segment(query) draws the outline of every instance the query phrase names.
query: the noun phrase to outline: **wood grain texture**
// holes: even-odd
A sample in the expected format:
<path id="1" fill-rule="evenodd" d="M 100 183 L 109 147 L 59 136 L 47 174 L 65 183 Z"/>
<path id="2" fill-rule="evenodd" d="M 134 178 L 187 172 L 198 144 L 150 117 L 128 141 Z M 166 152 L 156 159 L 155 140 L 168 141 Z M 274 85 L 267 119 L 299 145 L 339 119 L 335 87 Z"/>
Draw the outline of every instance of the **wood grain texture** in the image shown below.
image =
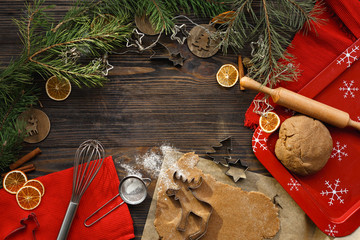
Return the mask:
<path id="1" fill-rule="evenodd" d="M 104 145 L 109 155 L 121 152 L 127 152 L 140 147 L 147 148 L 168 143 L 184 152 L 193 151 L 203 157 L 209 150 L 221 140 L 228 136 L 233 136 L 233 157 L 240 157 L 243 162 L 250 166 L 250 170 L 265 173 L 266 171 L 254 156 L 251 146 L 252 131 L 243 126 L 245 112 L 256 93 L 251 91 L 241 92 L 238 85 L 228 89 L 218 86 L 215 75 L 220 66 L 227 63 L 237 64 L 237 54 L 224 56 L 219 51 L 213 58 L 201 59 L 193 55 L 185 44 L 180 47 L 186 58 L 183 67 L 175 67 L 169 60 L 150 60 L 151 52 L 141 54 L 129 53 L 121 55 L 110 54 L 109 62 L 115 67 L 109 74 L 109 81 L 103 88 L 79 89 L 74 87 L 69 98 L 62 102 L 56 102 L 47 97 L 45 90 L 45 80 L 37 77 L 35 81 L 39 83 L 42 90 L 40 100 L 43 106 L 42 110 L 49 116 L 51 123 L 51 131 L 45 140 L 37 144 L 24 144 L 23 155 L 39 146 L 43 153 L 28 163 L 36 164 L 36 171 L 28 175 L 30 179 L 71 167 L 76 149 L 82 141 L 92 138 L 100 140 Z M 15 0 L 2 0 L 0 6 L 0 58 L 1 66 L 6 66 L 9 61 L 19 55 L 22 47 L 17 30 L 11 19 L 20 17 L 25 1 Z M 140 239 L 151 200 L 149 197 L 143 204 L 129 207 L 134 221 L 136 239 Z M 46 4 L 57 4 L 56 8 L 50 10 L 58 20 L 67 10 L 71 1 L 60 0 L 58 1 L 47 1 Z M 249 56 L 250 49 L 244 49 L 244 56 Z M 116 52 L 124 51 L 127 49 L 120 49 Z M 202 21 L 194 19 L 198 24 Z M 189 25 L 188 30 L 193 27 Z"/>

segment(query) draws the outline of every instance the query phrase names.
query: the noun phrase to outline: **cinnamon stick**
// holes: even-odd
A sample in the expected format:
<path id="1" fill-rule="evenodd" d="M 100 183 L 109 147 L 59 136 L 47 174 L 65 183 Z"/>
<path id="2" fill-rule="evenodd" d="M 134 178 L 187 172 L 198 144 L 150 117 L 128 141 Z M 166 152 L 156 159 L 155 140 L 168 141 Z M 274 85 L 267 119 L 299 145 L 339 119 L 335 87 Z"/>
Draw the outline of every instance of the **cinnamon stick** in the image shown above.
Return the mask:
<path id="1" fill-rule="evenodd" d="M 28 164 L 30 165 L 23 166 L 19 168 L 13 170 L 19 170 L 25 173 L 30 172 L 35 170 L 36 168 L 34 164 Z M 1 174 L 1 177 L 6 177 L 4 176 L 8 173 L 5 173 Z"/>
<path id="2" fill-rule="evenodd" d="M 25 173 L 32 172 L 30 171 L 35 171 L 36 169 L 35 165 L 32 166 L 34 167 L 27 168 L 23 170 L 21 170 Z"/>
<path id="3" fill-rule="evenodd" d="M 10 169 L 13 170 L 19 167 L 25 163 L 30 160 L 37 155 L 41 153 L 41 152 L 40 148 L 37 148 L 35 149 L 18 160 L 9 166 Z"/>
<path id="4" fill-rule="evenodd" d="M 240 80 L 243 76 L 244 78 L 244 71 L 242 59 L 241 55 L 238 55 L 238 64 L 239 78 Z M 240 90 L 245 90 L 245 88 L 240 85 Z"/>
<path id="5" fill-rule="evenodd" d="M 19 168 L 15 169 L 17 170 L 26 171 L 30 169 L 35 169 L 35 165 L 33 164 L 28 164 L 30 165 L 23 166 Z"/>

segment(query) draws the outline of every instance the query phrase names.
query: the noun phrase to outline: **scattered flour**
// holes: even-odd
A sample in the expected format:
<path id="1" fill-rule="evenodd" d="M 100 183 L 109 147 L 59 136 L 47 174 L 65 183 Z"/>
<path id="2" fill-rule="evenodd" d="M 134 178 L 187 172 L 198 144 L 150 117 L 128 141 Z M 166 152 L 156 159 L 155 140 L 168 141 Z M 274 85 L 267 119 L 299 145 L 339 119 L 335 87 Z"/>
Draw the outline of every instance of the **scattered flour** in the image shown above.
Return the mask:
<path id="1" fill-rule="evenodd" d="M 133 166 L 126 163 L 121 163 L 119 164 L 121 168 L 122 168 L 126 171 L 128 175 L 134 175 L 140 177 L 142 177 L 141 173 L 133 167 Z"/>
<path id="2" fill-rule="evenodd" d="M 160 191 L 178 187 L 174 182 L 173 180 L 173 176 L 169 176 L 169 175 L 165 173 L 169 168 L 171 173 L 172 172 L 176 172 L 179 179 L 180 175 L 183 179 L 188 179 L 190 173 L 182 167 L 180 167 L 178 163 L 178 159 L 183 156 L 183 154 L 178 152 L 177 150 L 171 147 L 167 146 L 163 146 L 162 151 L 165 157 L 164 158 L 164 166 L 162 166 L 161 172 L 159 176 L 159 180 L 162 184 L 158 185 L 158 190 Z M 182 161 L 182 165 L 185 165 L 190 168 L 194 168 L 196 165 L 198 161 L 198 157 L 195 155 L 191 156 L 193 157 L 188 157 Z"/>
<path id="3" fill-rule="evenodd" d="M 135 156 L 135 163 L 123 163 L 119 161 L 118 163 L 120 167 L 124 169 L 128 174 L 129 175 L 135 175 L 141 177 L 142 177 L 142 173 L 140 172 L 143 172 L 145 176 L 149 176 L 153 179 L 155 179 L 159 177 L 160 171 L 162 167 L 163 159 L 167 154 L 177 151 L 176 149 L 168 144 L 164 144 L 160 146 L 160 153 L 157 153 L 153 151 L 149 151 L 142 155 Z M 176 160 L 175 160 L 170 164 L 175 164 Z"/>
<path id="4" fill-rule="evenodd" d="M 143 155 L 135 156 L 135 164 L 123 163 L 119 163 L 119 166 L 125 170 L 129 175 L 134 175 L 142 177 L 141 172 L 146 172 L 145 175 L 149 175 L 153 179 L 159 178 L 157 179 L 162 182 L 158 190 L 161 191 L 164 187 L 164 191 L 170 188 L 177 188 L 177 185 L 173 181 L 172 177 L 165 174 L 166 170 L 171 169 L 171 172 L 177 172 L 177 177 L 182 176 L 183 179 L 188 179 L 189 175 L 188 171 L 178 165 L 178 160 L 183 154 L 179 152 L 176 148 L 168 144 L 164 144 L 160 146 L 160 154 L 153 151 L 149 151 Z M 190 168 L 194 168 L 197 163 L 197 157 L 194 155 L 193 157 L 189 157 L 184 160 L 182 164 Z"/>
<path id="5" fill-rule="evenodd" d="M 146 153 L 142 156 L 137 156 L 135 160 L 137 164 L 142 166 L 146 172 L 148 172 L 151 176 L 152 177 L 156 178 L 159 175 L 162 163 L 162 156 L 151 151 Z"/>

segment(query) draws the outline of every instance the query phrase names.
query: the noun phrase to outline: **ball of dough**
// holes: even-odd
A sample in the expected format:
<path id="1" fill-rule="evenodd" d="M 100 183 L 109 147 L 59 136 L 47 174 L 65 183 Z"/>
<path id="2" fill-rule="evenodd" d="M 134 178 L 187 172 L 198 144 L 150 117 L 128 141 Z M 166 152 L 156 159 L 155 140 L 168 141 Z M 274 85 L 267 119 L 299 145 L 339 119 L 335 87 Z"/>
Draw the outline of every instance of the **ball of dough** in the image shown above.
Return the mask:
<path id="1" fill-rule="evenodd" d="M 277 157 L 287 169 L 299 175 L 305 176 L 313 174 L 319 171 L 324 167 L 331 155 L 333 146 L 333 142 L 329 130 L 320 121 L 301 115 L 299 116 L 295 116 L 288 119 L 283 122 L 280 128 L 279 134 L 279 138 L 276 143 L 275 149 L 275 153 Z"/>

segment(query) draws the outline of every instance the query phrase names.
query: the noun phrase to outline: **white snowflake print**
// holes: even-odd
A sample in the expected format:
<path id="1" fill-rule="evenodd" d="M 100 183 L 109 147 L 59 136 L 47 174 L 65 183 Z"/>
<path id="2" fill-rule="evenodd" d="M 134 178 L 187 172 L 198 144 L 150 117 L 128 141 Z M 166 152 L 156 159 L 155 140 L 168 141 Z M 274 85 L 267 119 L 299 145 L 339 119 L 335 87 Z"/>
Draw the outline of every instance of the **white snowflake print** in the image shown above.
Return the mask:
<path id="1" fill-rule="evenodd" d="M 292 178 L 290 178 L 290 182 L 286 185 L 290 186 L 290 191 L 294 190 L 298 191 L 298 189 L 299 191 L 298 186 L 301 186 L 298 181 Z"/>
<path id="2" fill-rule="evenodd" d="M 336 225 L 331 226 L 331 224 L 329 224 L 328 227 L 329 228 L 325 230 L 325 232 L 327 235 L 335 237 L 335 234 L 339 233 L 338 232 L 336 229 L 335 231 Z"/>
<path id="3" fill-rule="evenodd" d="M 357 121 L 360 121 L 360 116 L 358 116 L 357 119 Z"/>
<path id="4" fill-rule="evenodd" d="M 333 147 L 333 151 L 330 158 L 337 158 L 338 162 L 339 161 L 343 160 L 343 157 L 347 157 L 348 155 L 345 151 L 345 150 L 347 147 L 347 145 L 345 144 L 341 146 L 340 147 L 340 142 L 337 141 L 335 147 Z"/>
<path id="5" fill-rule="evenodd" d="M 358 56 L 356 56 L 355 52 L 359 50 L 359 48 L 360 47 L 356 46 L 352 48 L 350 52 L 349 53 L 349 49 L 346 49 L 342 54 L 339 59 L 338 61 L 337 59 L 337 64 L 340 65 L 343 63 L 347 64 L 347 67 L 350 67 L 352 63 L 358 59 Z"/>
<path id="6" fill-rule="evenodd" d="M 348 84 L 348 82 L 344 80 L 343 82 L 344 86 L 345 87 L 340 87 L 339 89 L 340 91 L 344 91 L 344 98 L 347 98 L 349 96 L 353 98 L 355 98 L 355 93 L 353 92 L 358 91 L 359 91 L 359 88 L 358 87 L 354 87 L 353 84 L 354 84 L 354 80 L 351 80 Z"/>
<path id="7" fill-rule="evenodd" d="M 267 138 L 260 138 L 263 132 L 261 129 L 258 129 L 254 134 L 254 136 L 252 140 L 253 145 L 252 143 L 253 153 L 254 151 L 255 153 L 259 146 L 261 150 L 267 150 L 267 144 L 266 146 Z"/>
<path id="8" fill-rule="evenodd" d="M 329 206 L 332 206 L 334 203 L 334 201 L 338 200 L 340 204 L 341 203 L 344 204 L 344 200 L 343 200 L 341 195 L 344 194 L 345 194 L 349 191 L 345 188 L 346 189 L 338 189 L 340 181 L 339 179 L 336 179 L 334 185 L 330 184 L 329 181 L 325 181 L 325 185 L 327 186 L 328 190 L 324 191 L 323 190 L 320 194 L 323 196 L 331 196 L 329 199 Z"/>

